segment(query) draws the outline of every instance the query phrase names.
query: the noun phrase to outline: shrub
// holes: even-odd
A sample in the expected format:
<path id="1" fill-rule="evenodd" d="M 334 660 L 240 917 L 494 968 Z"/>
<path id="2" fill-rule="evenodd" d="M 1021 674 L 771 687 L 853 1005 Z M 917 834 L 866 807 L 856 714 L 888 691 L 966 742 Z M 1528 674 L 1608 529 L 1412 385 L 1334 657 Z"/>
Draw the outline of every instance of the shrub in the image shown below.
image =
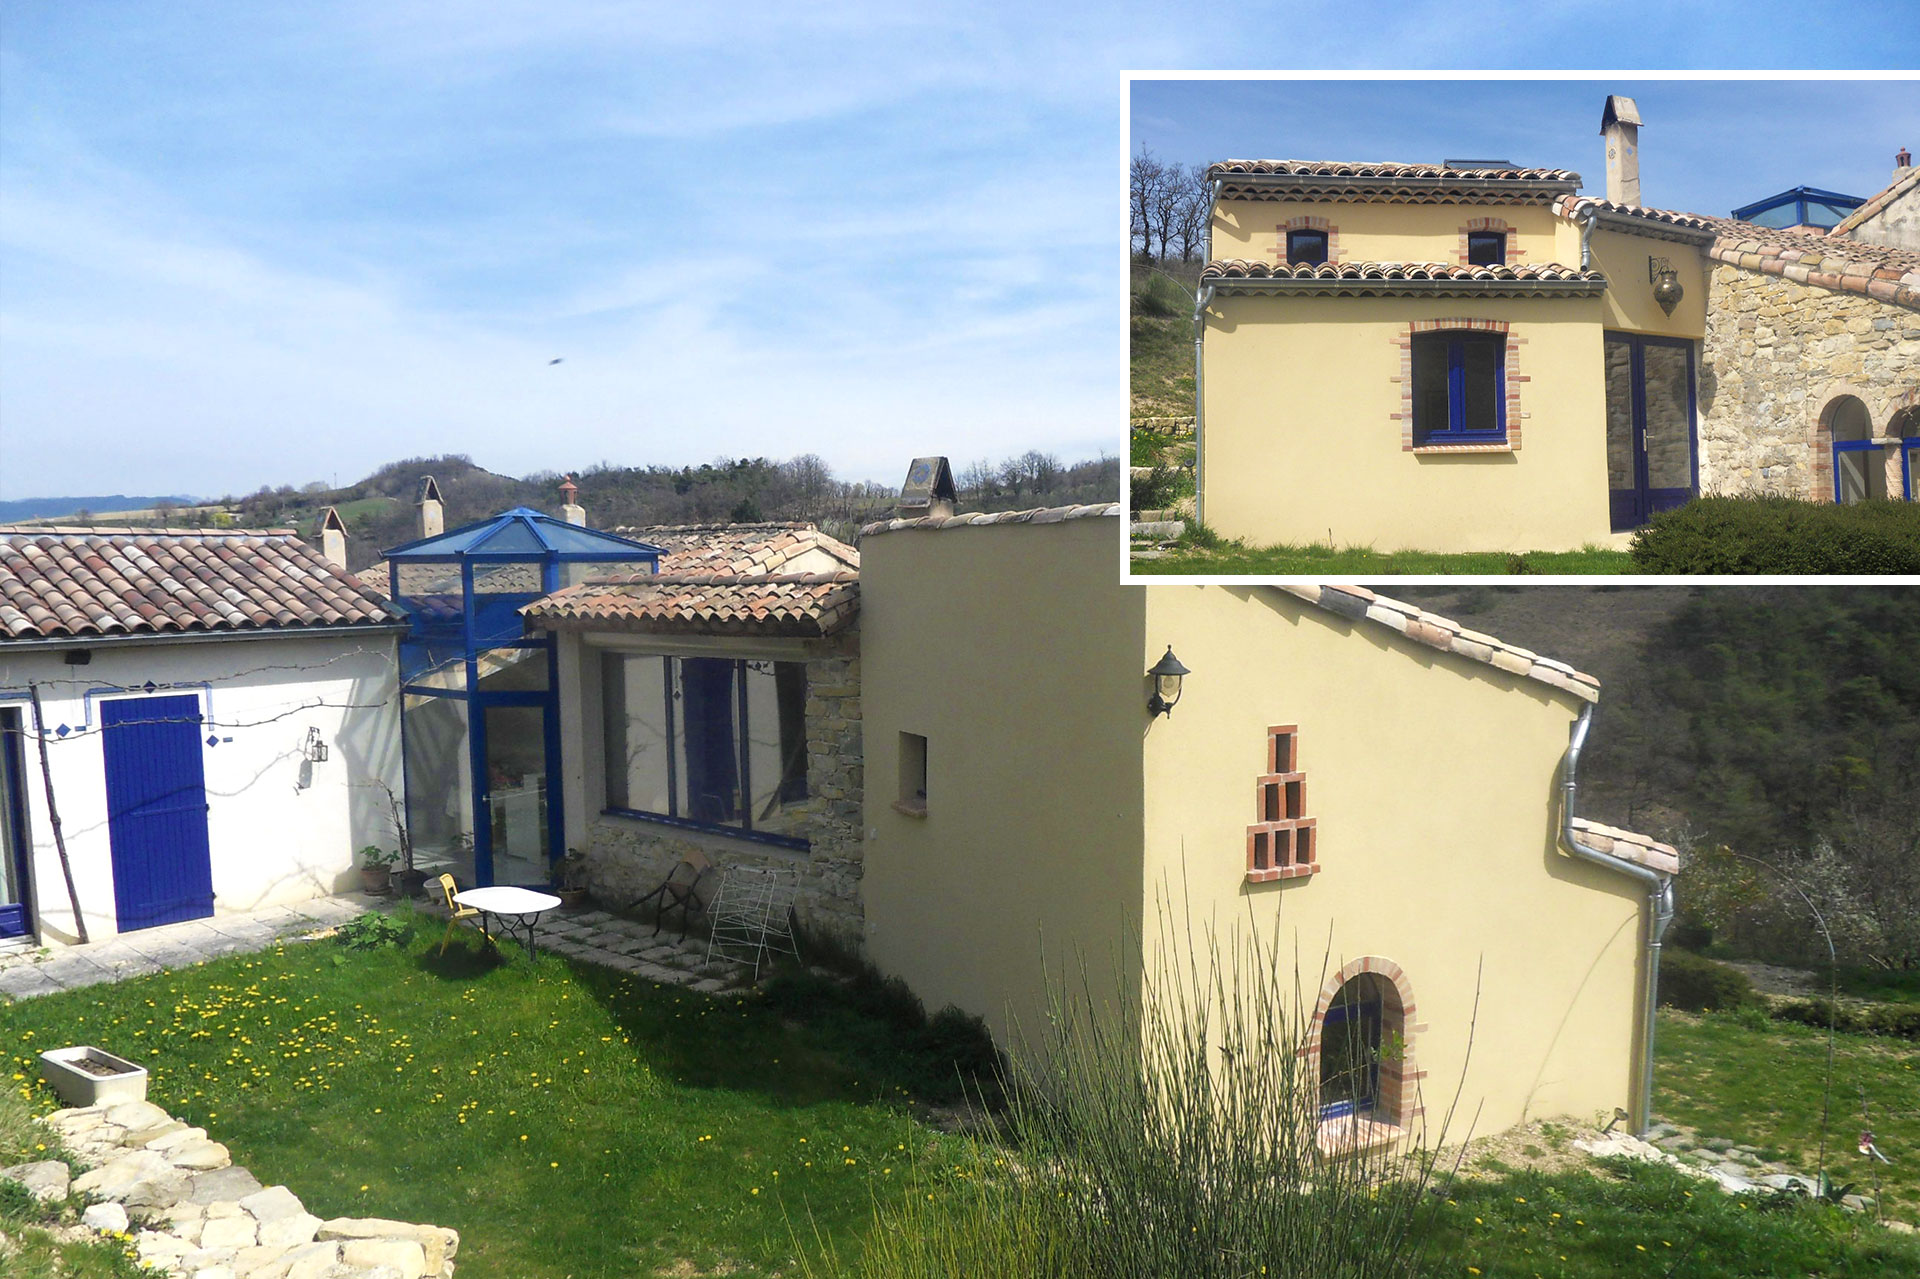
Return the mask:
<path id="1" fill-rule="evenodd" d="M 1900 1005 L 1874 1004 L 1862 1007 L 1844 1004 L 1835 1005 L 1825 998 L 1784 1001 L 1773 1006 L 1771 1014 L 1775 1020 L 1788 1021 L 1824 1029 L 1830 1024 L 1839 1031 L 1920 1041 L 1920 1007 Z"/>
<path id="2" fill-rule="evenodd" d="M 338 928 L 337 937 L 341 944 L 350 949 L 369 950 L 404 944 L 411 935 L 411 918 L 403 920 L 382 912 L 369 911 L 349 920 Z"/>
<path id="3" fill-rule="evenodd" d="M 1771 495 L 1699 498 L 1673 511 L 1660 513 L 1634 535 L 1631 552 L 1638 567 L 1652 573 L 1884 574 L 1920 572 L 1920 504 L 1894 501 L 1869 501 L 1841 506 Z"/>
<path id="4" fill-rule="evenodd" d="M 1004 1075 L 1003 1060 L 984 1021 L 950 1004 L 930 1018 L 921 1037 L 922 1050 L 936 1062 L 949 1063 L 961 1080 L 973 1083 L 992 1080 Z"/>
<path id="5" fill-rule="evenodd" d="M 1730 966 L 1682 950 L 1666 949 L 1662 952 L 1659 980 L 1659 1003 L 1691 1012 L 1732 1011 L 1757 1002 L 1758 998 L 1745 974 Z"/>

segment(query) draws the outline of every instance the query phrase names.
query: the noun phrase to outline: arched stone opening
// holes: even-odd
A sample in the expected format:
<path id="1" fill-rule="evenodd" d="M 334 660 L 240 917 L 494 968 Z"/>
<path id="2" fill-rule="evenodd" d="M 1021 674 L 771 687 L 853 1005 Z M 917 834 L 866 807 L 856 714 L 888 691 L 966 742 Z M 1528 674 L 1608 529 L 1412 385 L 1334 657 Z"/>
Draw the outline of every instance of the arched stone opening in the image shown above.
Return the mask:
<path id="1" fill-rule="evenodd" d="M 1899 454 L 1896 466 L 1888 468 L 1890 482 L 1894 472 L 1898 473 L 1901 495 L 1908 501 L 1920 500 L 1920 407 L 1906 407 L 1897 412 L 1889 423 L 1889 435 L 1897 439 Z"/>
<path id="2" fill-rule="evenodd" d="M 1324 984 L 1319 996 L 1309 1039 L 1302 1051 L 1311 1064 L 1310 1078 L 1318 1085 L 1322 1123 L 1361 1121 L 1402 1131 L 1423 1113 L 1416 1086 L 1425 1073 L 1417 1067 L 1415 1051 L 1418 1034 L 1426 1028 L 1416 1020 L 1416 1006 L 1404 973 L 1394 961 L 1371 955 L 1345 965 Z"/>
<path id="3" fill-rule="evenodd" d="M 1874 499 L 1885 499 L 1888 495 L 1888 454 L 1884 446 L 1875 444 L 1871 416 L 1864 401 L 1852 394 L 1841 394 L 1829 401 L 1820 414 L 1820 433 L 1829 443 L 1833 481 L 1832 499 L 1842 504 Z"/>

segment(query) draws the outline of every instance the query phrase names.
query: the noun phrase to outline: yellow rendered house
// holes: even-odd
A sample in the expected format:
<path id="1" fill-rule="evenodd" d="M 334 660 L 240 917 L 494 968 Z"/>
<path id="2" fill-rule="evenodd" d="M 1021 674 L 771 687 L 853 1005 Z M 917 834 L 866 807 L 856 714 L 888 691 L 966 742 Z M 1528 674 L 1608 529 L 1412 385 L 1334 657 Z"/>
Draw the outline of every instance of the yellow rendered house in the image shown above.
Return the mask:
<path id="1" fill-rule="evenodd" d="M 1920 343 L 1909 338 L 1920 306 L 1920 253 L 1800 228 L 1771 228 L 1641 205 L 1635 107 L 1630 99 L 1611 97 L 1602 120 L 1610 154 L 1606 199 L 1580 196 L 1580 174 L 1481 161 L 1411 164 L 1228 160 L 1208 169 L 1215 199 L 1196 309 L 1198 515 L 1219 533 L 1260 544 L 1317 542 L 1438 551 L 1558 550 L 1605 543 L 1703 492 L 1780 492 L 1822 501 L 1915 496 L 1920 430 Z"/>
<path id="2" fill-rule="evenodd" d="M 1577 761 L 1598 685 L 1570 667 L 1356 587 L 1119 585 L 1111 568 L 1117 506 L 994 515 L 938 515 L 869 526 L 861 544 L 866 840 L 862 883 L 868 956 L 935 1007 L 951 1002 L 985 1019 L 1006 1042 L 1044 1023 L 1049 984 L 1091 978 L 1104 999 L 1139 1000 L 1151 985 L 1151 939 L 1166 908 L 1202 927 L 1258 930 L 1278 955 L 1297 955 L 1315 1032 L 1303 1049 L 1329 1082 L 1318 1033 L 1333 1020 L 1363 1029 L 1378 1064 L 1361 1086 L 1322 1099 L 1328 1119 L 1361 1114 L 1384 1140 L 1415 1132 L 1456 1094 L 1483 1133 L 1539 1116 L 1607 1114 L 1621 1106 L 1646 1123 L 1651 989 L 1677 861 L 1671 848 L 1577 819 Z"/>

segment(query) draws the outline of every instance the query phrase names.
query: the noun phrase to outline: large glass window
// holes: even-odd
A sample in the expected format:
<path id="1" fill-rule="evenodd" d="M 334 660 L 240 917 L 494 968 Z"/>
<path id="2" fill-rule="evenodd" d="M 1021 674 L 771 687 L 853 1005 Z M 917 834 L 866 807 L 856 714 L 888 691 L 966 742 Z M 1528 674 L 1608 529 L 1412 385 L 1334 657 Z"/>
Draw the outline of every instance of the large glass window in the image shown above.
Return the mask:
<path id="1" fill-rule="evenodd" d="M 1873 442 L 1872 424 L 1866 406 L 1856 397 L 1844 396 L 1830 406 L 1826 414 L 1832 439 L 1835 500 L 1843 504 L 1888 497 L 1885 447 Z"/>
<path id="2" fill-rule="evenodd" d="M 1414 334 L 1412 344 L 1414 403 L 1414 437 L 1416 445 L 1505 441 L 1506 436 L 1504 359 L 1507 340 L 1505 334 L 1446 330 Z"/>
<path id="3" fill-rule="evenodd" d="M 403 696 L 403 728 L 407 782 L 409 831 L 414 845 L 416 867 L 431 874 L 452 873 L 463 886 L 475 884 L 472 789 L 469 767 L 468 706 L 462 698 L 410 694 Z"/>
<path id="4" fill-rule="evenodd" d="M 790 809 L 808 797 L 805 716 L 805 663 L 607 653 L 602 658 L 606 808 L 731 829 L 783 840 L 805 840 Z"/>

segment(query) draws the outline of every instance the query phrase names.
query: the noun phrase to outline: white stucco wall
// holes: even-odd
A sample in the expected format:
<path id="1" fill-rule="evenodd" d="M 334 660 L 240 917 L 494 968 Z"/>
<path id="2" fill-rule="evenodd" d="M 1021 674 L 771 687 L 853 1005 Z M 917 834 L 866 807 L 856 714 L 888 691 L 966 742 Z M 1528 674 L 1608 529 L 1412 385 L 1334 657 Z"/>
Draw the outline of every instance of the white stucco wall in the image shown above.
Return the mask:
<path id="1" fill-rule="evenodd" d="M 344 890 L 357 882 L 354 851 L 368 843 L 397 847 L 381 780 L 400 792 L 402 781 L 394 634 L 375 633 L 300 637 L 196 638 L 156 644 L 96 645 L 89 665 L 68 666 L 61 650 L 22 651 L 0 643 L 0 708 L 18 708 L 27 735 L 21 744 L 32 856 L 30 878 L 40 941 L 48 946 L 72 943 L 77 935 L 55 844 L 32 726 L 27 684 L 38 682 L 47 729 L 81 729 L 48 739 L 49 765 L 80 905 L 92 941 L 117 933 L 99 706 L 102 701 L 127 696 L 170 695 L 195 694 L 217 744 L 203 749 L 215 914 L 245 911 Z M 311 726 L 329 746 L 328 761 L 309 764 L 302 749 Z"/>

